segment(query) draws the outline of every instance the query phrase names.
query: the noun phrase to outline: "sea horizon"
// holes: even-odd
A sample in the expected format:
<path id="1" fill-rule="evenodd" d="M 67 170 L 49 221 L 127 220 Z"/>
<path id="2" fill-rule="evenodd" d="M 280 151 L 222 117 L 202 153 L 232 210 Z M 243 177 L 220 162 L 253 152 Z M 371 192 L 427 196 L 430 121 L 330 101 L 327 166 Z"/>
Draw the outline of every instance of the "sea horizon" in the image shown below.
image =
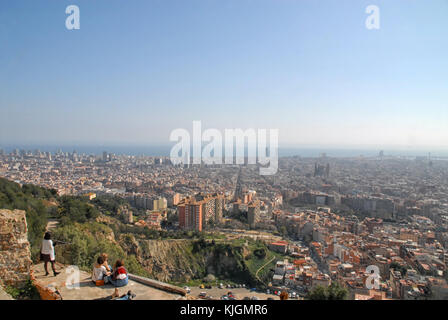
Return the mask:
<path id="1" fill-rule="evenodd" d="M 448 150 L 432 149 L 401 149 L 375 148 L 369 147 L 361 148 L 339 147 L 313 147 L 279 147 L 278 151 L 279 157 L 290 157 L 294 156 L 309 157 L 321 157 L 324 155 L 328 157 L 342 158 L 347 157 L 377 157 L 382 150 L 384 157 L 431 157 L 431 159 L 444 158 L 448 158 Z M 0 145 L 0 149 L 7 153 L 17 150 L 35 151 L 55 153 L 59 151 L 71 153 L 75 151 L 79 154 L 85 154 L 100 155 L 104 152 L 120 155 L 140 156 L 169 157 L 172 145 L 150 145 L 146 146 L 140 145 L 77 145 L 73 144 L 69 145 L 56 145 L 19 144 L 15 145 Z"/>

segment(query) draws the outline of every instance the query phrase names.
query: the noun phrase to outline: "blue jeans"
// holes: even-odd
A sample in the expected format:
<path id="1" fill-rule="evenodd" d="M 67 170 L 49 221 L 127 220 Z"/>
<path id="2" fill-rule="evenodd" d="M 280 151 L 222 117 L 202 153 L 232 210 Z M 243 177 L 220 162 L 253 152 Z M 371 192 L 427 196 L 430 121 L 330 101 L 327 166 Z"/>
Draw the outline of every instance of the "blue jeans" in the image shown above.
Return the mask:
<path id="1" fill-rule="evenodd" d="M 107 275 L 105 283 L 110 283 L 116 287 L 122 287 L 127 285 L 128 283 L 128 277 L 127 275 L 125 279 L 120 279 L 114 280 L 113 281 L 112 276 L 108 276 Z"/>

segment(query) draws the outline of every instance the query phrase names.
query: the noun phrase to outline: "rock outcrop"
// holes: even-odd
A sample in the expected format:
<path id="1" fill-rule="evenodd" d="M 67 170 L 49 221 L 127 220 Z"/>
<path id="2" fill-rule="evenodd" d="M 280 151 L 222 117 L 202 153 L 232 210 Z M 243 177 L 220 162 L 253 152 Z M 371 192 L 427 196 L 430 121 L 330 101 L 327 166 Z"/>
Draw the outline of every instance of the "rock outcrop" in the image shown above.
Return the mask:
<path id="1" fill-rule="evenodd" d="M 203 248 L 198 248 L 198 241 L 194 240 L 144 240 L 139 242 L 139 254 L 137 258 L 141 265 L 149 274 L 151 278 L 166 282 L 187 282 L 193 279 L 201 279 L 210 274 L 220 278 L 243 279 L 253 284 L 254 279 L 245 265 L 246 254 L 250 251 L 243 247 L 235 247 L 229 244 L 213 245 L 209 244 Z"/>
<path id="2" fill-rule="evenodd" d="M 25 211 L 0 209 L 0 284 L 5 285 L 10 285 L 19 287 L 25 284 L 30 279 L 30 268 L 32 263 L 30 249 L 30 245 L 27 236 L 27 228 L 26 215 Z"/>

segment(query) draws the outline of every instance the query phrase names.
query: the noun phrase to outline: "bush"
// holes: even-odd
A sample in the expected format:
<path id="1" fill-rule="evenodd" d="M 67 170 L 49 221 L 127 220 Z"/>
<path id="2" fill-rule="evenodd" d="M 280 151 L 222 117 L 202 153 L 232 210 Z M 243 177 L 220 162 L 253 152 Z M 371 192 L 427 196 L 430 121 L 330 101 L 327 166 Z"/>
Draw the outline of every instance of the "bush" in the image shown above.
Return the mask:
<path id="1" fill-rule="evenodd" d="M 255 256 L 259 259 L 264 259 L 266 256 L 266 250 L 263 248 L 258 248 L 260 249 L 255 249 L 253 253 L 254 253 Z"/>
<path id="2" fill-rule="evenodd" d="M 62 224 L 68 224 L 71 222 L 78 222 L 83 223 L 96 218 L 100 214 L 97 208 L 82 198 L 76 197 L 67 196 L 63 196 L 61 199 L 59 209 L 60 214 L 63 219 L 61 220 Z"/>
<path id="3" fill-rule="evenodd" d="M 99 223 L 93 222 L 83 224 L 75 223 L 57 228 L 53 233 L 54 235 L 54 239 L 69 243 L 65 246 L 63 261 L 57 255 L 56 259 L 64 263 L 77 265 L 80 269 L 90 270 L 99 255 L 103 253 L 107 253 L 109 257 L 109 264 L 113 265 L 117 259 L 123 259 L 127 256 L 121 247 L 107 239 L 107 235 L 111 232 L 110 228 Z"/>
<path id="4" fill-rule="evenodd" d="M 309 300 L 344 300 L 346 299 L 348 294 L 348 290 L 347 289 L 342 287 L 339 283 L 335 282 L 333 282 L 330 286 L 326 287 L 321 286 L 319 285 L 315 287 L 307 294 L 306 299 Z"/>
<path id="5" fill-rule="evenodd" d="M 34 286 L 30 280 L 26 282 L 26 283 L 23 287 L 19 288 L 11 286 L 7 286 L 4 291 L 9 294 L 13 299 L 20 300 L 40 300 L 40 296 L 37 290 Z"/>

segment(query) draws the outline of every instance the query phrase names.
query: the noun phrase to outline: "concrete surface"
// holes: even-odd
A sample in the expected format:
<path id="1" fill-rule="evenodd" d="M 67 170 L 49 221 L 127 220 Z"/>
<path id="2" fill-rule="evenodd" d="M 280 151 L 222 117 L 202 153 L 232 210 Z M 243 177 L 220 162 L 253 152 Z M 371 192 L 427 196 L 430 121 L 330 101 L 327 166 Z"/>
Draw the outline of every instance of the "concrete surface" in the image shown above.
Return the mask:
<path id="1" fill-rule="evenodd" d="M 13 298 L 5 292 L 1 286 L 0 287 L 0 300 L 13 300 Z"/>

